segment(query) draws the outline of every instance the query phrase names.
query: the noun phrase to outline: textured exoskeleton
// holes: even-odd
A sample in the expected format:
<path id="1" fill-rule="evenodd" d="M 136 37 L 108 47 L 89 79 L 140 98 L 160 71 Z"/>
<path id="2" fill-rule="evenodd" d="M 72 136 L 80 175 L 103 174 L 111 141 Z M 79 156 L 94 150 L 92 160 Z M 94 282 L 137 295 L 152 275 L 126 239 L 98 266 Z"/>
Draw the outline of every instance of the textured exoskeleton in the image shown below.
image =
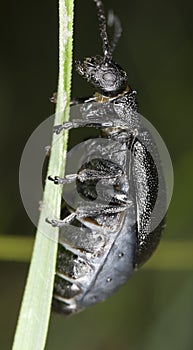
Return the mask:
<path id="1" fill-rule="evenodd" d="M 98 90 L 95 95 L 86 99 L 78 99 L 73 102 L 70 121 L 54 128 L 58 135 L 64 130 L 83 127 L 92 127 L 99 128 L 101 132 L 101 138 L 89 140 L 80 145 L 82 153 L 76 162 L 77 172 L 72 174 L 68 169 L 73 161 L 71 157 L 67 159 L 67 174 L 64 178 L 48 176 L 56 184 L 63 184 L 66 213 L 62 220 L 51 220 L 52 224 L 60 227 L 60 236 L 53 301 L 54 310 L 66 314 L 79 311 L 86 307 L 105 299 L 126 281 L 133 271 L 150 257 L 159 242 L 164 223 L 166 200 L 165 185 L 156 144 L 150 132 L 144 127 L 139 114 L 135 91 L 129 86 L 126 72 L 112 60 L 112 52 L 121 33 L 120 23 L 117 17 L 113 17 L 115 32 L 112 44 L 109 43 L 106 31 L 106 22 L 102 2 L 95 0 L 98 11 L 100 30 L 103 43 L 103 55 L 85 59 L 84 63 L 76 62 L 76 70 L 91 83 Z M 67 185 L 74 182 L 74 188 L 68 193 Z"/>

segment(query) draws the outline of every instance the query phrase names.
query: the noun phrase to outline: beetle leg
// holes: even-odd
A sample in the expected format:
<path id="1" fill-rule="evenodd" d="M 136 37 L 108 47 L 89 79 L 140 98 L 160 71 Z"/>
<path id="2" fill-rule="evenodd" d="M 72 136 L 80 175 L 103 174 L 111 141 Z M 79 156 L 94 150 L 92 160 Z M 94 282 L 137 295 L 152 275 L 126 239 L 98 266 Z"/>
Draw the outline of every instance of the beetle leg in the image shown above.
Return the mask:
<path id="1" fill-rule="evenodd" d="M 70 106 L 71 106 L 87 102 L 95 101 L 96 99 L 96 97 L 94 96 L 88 96 L 90 97 L 85 97 L 75 98 L 70 101 Z M 57 92 L 54 92 L 52 96 L 52 97 L 49 98 L 50 102 L 56 104 L 57 102 Z"/>
<path id="2" fill-rule="evenodd" d="M 77 217 L 78 218 L 84 218 L 92 216 L 104 215 L 113 214 L 119 213 L 124 211 L 131 206 L 132 206 L 132 201 L 126 200 L 121 200 L 119 197 L 119 201 L 122 203 L 119 205 L 106 205 L 99 204 L 94 206 L 90 206 L 78 207 L 75 212 L 69 215 L 65 218 L 62 220 L 52 219 L 46 218 L 46 222 L 50 224 L 54 227 L 58 227 L 60 228 L 66 225 L 67 224 L 71 224 L 73 220 Z"/>
<path id="3" fill-rule="evenodd" d="M 57 92 L 54 92 L 52 96 L 52 97 L 49 98 L 49 101 L 52 103 L 56 104 L 57 102 Z"/>
<path id="4" fill-rule="evenodd" d="M 72 174 L 64 176 L 64 178 L 62 178 L 58 176 L 53 176 L 55 177 L 49 176 L 48 175 L 48 179 L 54 182 L 54 184 L 63 184 L 70 183 L 76 179 L 77 178 L 77 174 Z"/>
<path id="5" fill-rule="evenodd" d="M 131 206 L 129 205 L 133 203 L 127 199 L 127 195 L 124 193 L 119 192 L 121 193 L 116 192 L 118 193 L 114 193 L 114 194 L 111 200 L 114 204 L 115 202 L 117 206 L 127 205 L 125 206 L 128 206 L 126 207 Z"/>
<path id="6" fill-rule="evenodd" d="M 119 213 L 124 211 L 129 207 L 132 205 L 132 201 L 127 201 L 123 204 L 118 206 L 109 205 L 105 205 L 99 204 L 95 206 L 89 206 L 79 207 L 76 209 L 76 213 L 77 217 L 84 218 L 84 217 L 97 216 L 102 214 L 103 215 Z"/>
<path id="7" fill-rule="evenodd" d="M 101 171 L 93 169 L 84 169 L 80 171 L 77 176 L 77 179 L 81 182 L 92 180 L 107 180 L 104 182 L 109 183 L 107 182 L 111 183 L 113 179 L 115 181 L 123 175 L 123 171 L 121 169 L 116 172 L 117 173 L 113 172 L 113 168 L 112 171 L 111 173 L 110 173 L 104 170 L 105 171 Z"/>
<path id="8" fill-rule="evenodd" d="M 46 218 L 46 220 L 45 221 L 50 224 L 54 227 L 61 227 L 67 224 L 69 224 L 74 220 L 77 215 L 75 212 L 71 214 L 64 219 L 62 220 L 52 219 Z"/>
<path id="9" fill-rule="evenodd" d="M 90 180 L 112 180 L 108 182 L 110 182 L 113 180 L 115 180 L 123 175 L 123 173 L 121 170 L 116 172 L 117 173 L 111 173 L 103 171 L 99 171 L 92 169 L 83 169 L 77 174 L 70 174 L 63 177 L 64 178 L 57 176 L 48 176 L 48 178 L 49 180 L 54 182 L 54 184 L 63 184 L 70 183 L 77 179 L 81 182 L 87 181 Z"/>
<path id="10" fill-rule="evenodd" d="M 133 149 L 133 147 L 135 143 L 136 139 L 138 135 L 138 130 L 136 129 L 132 132 L 131 137 L 131 139 L 128 145 L 128 149 L 132 151 Z"/>
<path id="11" fill-rule="evenodd" d="M 52 146 L 48 145 L 44 147 L 45 151 L 45 156 L 48 157 L 50 156 L 51 147 Z"/>
<path id="12" fill-rule="evenodd" d="M 97 119 L 96 121 L 92 120 L 91 122 L 80 119 L 77 119 L 73 121 L 66 122 L 61 125 L 54 126 L 53 131 L 54 129 L 54 133 L 59 134 L 63 130 L 68 130 L 76 128 L 85 127 L 89 127 L 99 129 L 114 127 L 122 127 L 125 125 L 115 125 L 117 124 L 112 121 L 103 122 L 99 122 Z"/>

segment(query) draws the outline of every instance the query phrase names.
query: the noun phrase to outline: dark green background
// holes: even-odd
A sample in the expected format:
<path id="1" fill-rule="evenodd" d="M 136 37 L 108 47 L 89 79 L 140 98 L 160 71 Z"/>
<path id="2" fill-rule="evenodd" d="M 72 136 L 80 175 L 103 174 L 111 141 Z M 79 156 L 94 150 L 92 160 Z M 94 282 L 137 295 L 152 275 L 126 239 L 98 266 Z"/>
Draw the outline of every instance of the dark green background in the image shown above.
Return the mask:
<path id="1" fill-rule="evenodd" d="M 147 0 L 125 1 L 105 0 L 105 7 L 114 9 L 121 19 L 123 28 L 123 34 L 115 53 L 115 60 L 128 71 L 130 85 L 138 91 L 138 97 L 141 113 L 152 122 L 162 136 L 170 152 L 173 163 L 175 178 L 175 185 L 172 203 L 168 212 L 168 223 L 163 240 L 192 240 L 192 231 L 193 217 L 192 213 L 193 193 L 192 183 L 193 159 L 193 42 L 193 4 L 191 0 Z M 1 160 L 0 233 L 14 235 L 33 235 L 35 230 L 27 216 L 21 202 L 18 183 L 18 169 L 22 151 L 29 136 L 36 127 L 54 111 L 47 98 L 56 90 L 58 69 L 58 23 L 57 2 L 48 0 L 27 2 L 19 0 L 1 3 L 0 38 L 0 88 L 1 116 L 0 139 Z M 53 315 L 46 350 L 56 349 L 81 350 L 114 350 L 118 349 L 129 350 L 193 350 L 193 270 L 167 270 L 151 271 L 142 269 L 115 295 L 105 302 L 70 318 Z M 10 350 L 28 267 L 28 263 L 0 262 L 1 283 L 0 294 L 0 349 Z M 101 52 L 101 46 L 97 23 L 95 8 L 92 0 L 76 1 L 74 55 L 77 60 Z M 72 86 L 73 96 L 82 96 L 92 93 L 92 89 L 75 73 Z M 78 132 L 76 132 L 74 142 L 77 142 Z"/>

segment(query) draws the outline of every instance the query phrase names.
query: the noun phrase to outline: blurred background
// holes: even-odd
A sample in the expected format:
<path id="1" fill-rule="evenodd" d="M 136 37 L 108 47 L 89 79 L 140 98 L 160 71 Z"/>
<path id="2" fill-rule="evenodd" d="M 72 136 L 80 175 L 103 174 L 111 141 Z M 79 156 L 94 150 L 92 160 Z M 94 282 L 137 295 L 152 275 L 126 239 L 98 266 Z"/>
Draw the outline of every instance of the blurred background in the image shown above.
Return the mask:
<path id="1" fill-rule="evenodd" d="M 129 82 L 138 92 L 140 111 L 157 129 L 166 143 L 173 162 L 175 181 L 173 198 L 168 213 L 167 227 L 160 247 L 148 264 L 133 276 L 131 280 L 107 301 L 70 318 L 52 315 L 46 350 L 56 349 L 81 350 L 114 350 L 118 349 L 131 350 L 193 350 L 193 265 L 192 260 L 193 234 L 193 188 L 192 184 L 193 160 L 193 138 L 192 134 L 193 120 L 193 2 L 189 0 L 144 0 L 126 1 L 104 0 L 105 8 L 114 10 L 121 20 L 123 28 L 123 34 L 114 55 L 115 60 L 128 72 Z M 48 99 L 57 88 L 58 60 L 58 3 L 52 0 L 27 2 L 21 1 L 1 2 L 0 39 L 0 97 L 1 113 L 0 144 L 1 156 L 0 235 L 34 237 L 35 230 L 23 207 L 19 193 L 18 174 L 20 159 L 24 146 L 33 130 L 46 118 L 55 111 Z M 18 314 L 28 269 L 30 263 L 6 258 L 1 255 L 0 260 L 0 272 L 1 276 L 0 291 L 0 349 L 7 350 L 11 347 Z M 75 21 L 74 59 L 102 53 L 95 7 L 92 0 L 76 1 Z M 75 73 L 73 77 L 72 96 L 86 96 L 92 94 L 92 88 Z M 156 264 L 156 256 L 162 251 L 168 250 L 172 264 L 164 264 L 164 254 L 161 255 L 163 260 Z M 78 143 L 79 131 L 71 135 L 71 142 Z"/>

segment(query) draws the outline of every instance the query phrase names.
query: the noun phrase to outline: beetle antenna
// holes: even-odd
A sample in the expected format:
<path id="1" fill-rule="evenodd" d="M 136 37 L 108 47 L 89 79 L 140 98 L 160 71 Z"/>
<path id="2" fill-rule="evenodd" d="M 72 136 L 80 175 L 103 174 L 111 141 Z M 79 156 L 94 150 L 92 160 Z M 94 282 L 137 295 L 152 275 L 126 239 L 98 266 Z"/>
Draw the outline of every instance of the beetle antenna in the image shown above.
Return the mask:
<path id="1" fill-rule="evenodd" d="M 108 13 L 108 17 L 107 22 L 108 26 L 110 27 L 114 26 L 114 35 L 112 41 L 110 45 L 110 49 L 111 53 L 113 52 L 116 47 L 120 37 L 122 33 L 122 28 L 121 23 L 119 19 L 114 13 L 111 9 Z"/>
<path id="2" fill-rule="evenodd" d="M 102 40 L 103 46 L 103 50 L 105 61 L 112 60 L 112 52 L 110 47 L 108 38 L 107 33 L 106 22 L 106 18 L 103 4 L 101 0 L 94 0 L 94 1 L 96 4 L 98 12 L 98 16 L 100 33 Z"/>

